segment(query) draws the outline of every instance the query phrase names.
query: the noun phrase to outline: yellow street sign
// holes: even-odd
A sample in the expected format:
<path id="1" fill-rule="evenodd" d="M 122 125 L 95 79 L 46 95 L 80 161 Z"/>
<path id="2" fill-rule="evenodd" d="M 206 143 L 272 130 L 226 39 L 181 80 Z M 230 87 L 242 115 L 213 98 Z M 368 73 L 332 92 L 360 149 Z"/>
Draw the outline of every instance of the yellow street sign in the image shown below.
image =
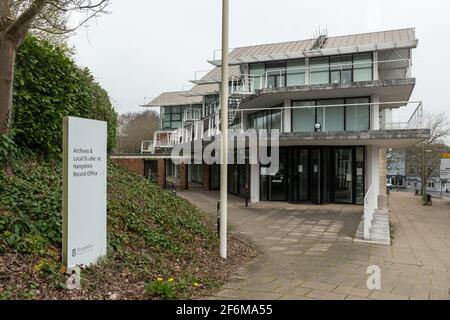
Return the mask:
<path id="1" fill-rule="evenodd" d="M 441 158 L 447 158 L 445 159 L 450 158 L 450 153 L 442 153 L 441 156 Z"/>

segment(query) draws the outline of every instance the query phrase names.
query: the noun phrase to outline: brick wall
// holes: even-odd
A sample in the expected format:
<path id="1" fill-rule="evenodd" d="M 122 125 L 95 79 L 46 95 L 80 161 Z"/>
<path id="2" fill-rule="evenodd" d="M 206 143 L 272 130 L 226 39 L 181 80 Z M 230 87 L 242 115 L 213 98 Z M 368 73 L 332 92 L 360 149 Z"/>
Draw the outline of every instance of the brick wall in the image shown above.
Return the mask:
<path id="1" fill-rule="evenodd" d="M 131 159 L 112 159 L 113 162 L 123 166 L 142 176 L 144 176 L 144 160 L 142 159 L 133 159 L 129 158 Z"/>
<path id="2" fill-rule="evenodd" d="M 203 167 L 203 186 L 204 190 L 208 191 L 211 190 L 210 181 L 210 167 L 206 164 L 204 162 Z"/>
<path id="3" fill-rule="evenodd" d="M 158 184 L 161 188 L 165 188 L 166 186 L 166 164 L 165 159 L 158 159 L 157 166 L 157 180 Z"/>
<path id="4" fill-rule="evenodd" d="M 188 189 L 188 174 L 187 169 L 188 171 L 187 165 L 184 164 L 182 161 L 179 167 L 180 183 L 180 189 L 184 190 Z"/>

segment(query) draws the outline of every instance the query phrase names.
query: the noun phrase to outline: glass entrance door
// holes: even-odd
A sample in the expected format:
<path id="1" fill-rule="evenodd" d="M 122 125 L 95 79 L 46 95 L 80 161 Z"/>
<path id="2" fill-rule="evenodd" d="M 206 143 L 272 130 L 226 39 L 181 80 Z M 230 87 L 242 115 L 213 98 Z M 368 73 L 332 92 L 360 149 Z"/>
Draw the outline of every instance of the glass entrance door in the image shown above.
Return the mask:
<path id="1" fill-rule="evenodd" d="M 311 201 L 314 203 L 320 204 L 321 200 L 321 186 L 320 182 L 321 172 L 320 149 L 311 149 L 310 152 L 310 167 L 311 177 L 310 181 L 311 191 Z"/>
<path id="2" fill-rule="evenodd" d="M 293 202 L 307 202 L 320 203 L 320 174 L 321 170 L 320 155 L 320 149 L 298 149 L 294 148 L 289 151 L 289 185 L 288 189 L 289 193 L 289 200 Z"/>
<path id="3" fill-rule="evenodd" d="M 310 200 L 309 191 L 309 161 L 308 150 L 290 149 L 289 152 L 289 165 L 290 163 L 288 182 L 290 187 L 288 188 L 289 194 L 289 201 L 296 202 L 304 202 Z"/>
<path id="4" fill-rule="evenodd" d="M 340 203 L 353 203 L 353 173 L 352 169 L 353 165 L 353 149 L 349 148 L 344 149 L 335 149 L 335 172 L 334 197 L 334 201 Z"/>
<path id="5" fill-rule="evenodd" d="M 286 192 L 287 179 L 286 158 L 286 149 L 279 149 L 279 168 L 278 172 L 274 175 L 270 177 L 270 187 L 269 192 L 271 201 L 287 201 Z"/>

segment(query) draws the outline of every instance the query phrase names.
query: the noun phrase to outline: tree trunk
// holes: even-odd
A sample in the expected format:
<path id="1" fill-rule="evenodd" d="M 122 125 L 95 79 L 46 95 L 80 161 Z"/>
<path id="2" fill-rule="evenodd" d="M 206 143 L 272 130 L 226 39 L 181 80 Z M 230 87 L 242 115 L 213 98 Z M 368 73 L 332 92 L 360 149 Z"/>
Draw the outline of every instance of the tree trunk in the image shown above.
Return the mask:
<path id="1" fill-rule="evenodd" d="M 16 42 L 6 37 L 7 38 L 0 39 L 0 134 L 9 134 L 10 130 L 10 124 L 12 111 L 13 89 L 14 69 L 14 65 L 17 48 Z"/>

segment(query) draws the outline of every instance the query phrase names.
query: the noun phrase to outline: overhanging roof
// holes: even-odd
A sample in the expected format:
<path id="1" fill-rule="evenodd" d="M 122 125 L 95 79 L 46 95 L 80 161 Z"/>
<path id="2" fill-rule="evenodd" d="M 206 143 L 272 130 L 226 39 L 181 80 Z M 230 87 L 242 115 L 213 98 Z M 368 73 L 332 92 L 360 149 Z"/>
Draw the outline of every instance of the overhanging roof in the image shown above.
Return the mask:
<path id="1" fill-rule="evenodd" d="M 358 34 L 332 37 L 328 37 L 320 49 L 310 50 L 315 42 L 315 39 L 304 40 L 280 43 L 268 44 L 236 48 L 231 51 L 229 59 L 229 64 L 234 65 L 246 63 L 250 63 L 291 59 L 319 56 L 325 56 L 343 54 L 405 48 L 413 48 L 417 47 L 418 41 L 415 36 L 415 30 L 412 28 L 404 29 Z M 210 63 L 215 66 L 221 66 L 221 60 L 211 60 Z"/>
<path id="2" fill-rule="evenodd" d="M 183 93 L 185 96 L 190 97 L 203 97 L 204 95 L 215 94 L 219 94 L 220 92 L 220 85 L 217 83 L 212 83 L 208 84 L 202 84 L 196 85 L 190 90 Z"/>
<path id="3" fill-rule="evenodd" d="M 221 78 L 221 67 L 216 67 L 208 72 L 207 74 L 200 79 L 192 80 L 190 80 L 191 83 L 198 84 L 209 84 L 220 83 L 222 79 Z M 236 65 L 229 67 L 229 80 L 232 80 L 233 77 L 238 76 L 241 74 L 240 66 Z"/>
<path id="4" fill-rule="evenodd" d="M 185 95 L 187 91 L 177 91 L 175 92 L 166 92 L 161 94 L 157 97 L 148 103 L 142 106 L 145 107 L 153 107 L 170 106 L 185 105 L 198 104 L 202 104 L 203 100 L 201 96 L 189 96 Z"/>

